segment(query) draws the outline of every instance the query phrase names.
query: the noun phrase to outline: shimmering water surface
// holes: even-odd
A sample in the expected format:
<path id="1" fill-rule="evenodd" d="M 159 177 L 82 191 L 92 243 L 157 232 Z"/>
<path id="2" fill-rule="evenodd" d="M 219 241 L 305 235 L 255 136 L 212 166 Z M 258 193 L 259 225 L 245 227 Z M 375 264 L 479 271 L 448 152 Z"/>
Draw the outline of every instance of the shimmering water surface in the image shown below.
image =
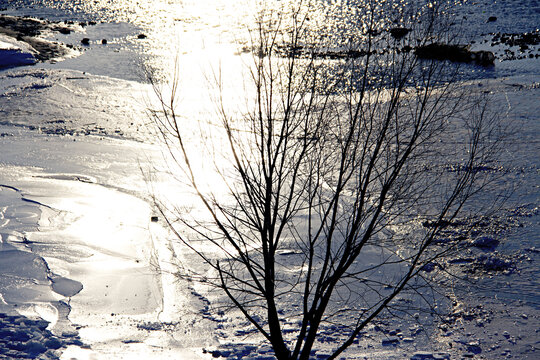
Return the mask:
<path id="1" fill-rule="evenodd" d="M 0 9 L 7 14 L 24 15 L 61 21 L 92 21 L 109 24 L 105 26 L 88 27 L 85 32 L 99 41 L 101 36 L 107 36 L 116 46 L 112 52 L 102 49 L 91 49 L 96 56 L 109 55 L 116 70 L 107 70 L 107 66 L 96 67 L 95 72 L 125 78 L 141 80 L 144 76 L 138 67 L 152 68 L 168 74 L 179 56 L 190 54 L 189 58 L 181 57 L 182 67 L 189 69 L 216 61 L 227 61 L 249 43 L 249 31 L 255 28 L 257 16 L 262 12 L 276 14 L 289 12 L 291 5 L 298 5 L 296 1 L 247 0 L 239 1 L 213 0 L 147 0 L 74 0 L 0 0 Z M 506 1 L 476 0 L 450 0 L 445 13 L 451 15 L 449 21 L 453 24 L 454 32 L 468 42 L 473 39 L 480 40 L 483 35 L 500 32 L 519 33 L 536 31 L 540 22 L 540 2 L 536 0 L 510 0 Z M 383 0 L 316 0 L 302 3 L 305 9 L 310 3 L 309 28 L 316 29 L 322 27 L 336 47 L 361 30 L 358 25 L 367 8 L 373 6 L 381 30 L 404 25 L 408 21 L 416 21 L 410 16 L 431 1 Z M 480 68 L 468 70 L 468 76 L 493 77 L 498 75 Z M 516 74 L 515 63 L 511 71 L 504 65 L 496 68 L 500 75 Z M 530 66 L 519 64 L 516 71 L 530 71 Z M 136 36 L 143 32 L 148 38 L 139 42 Z M 72 62 L 65 66 L 77 68 L 77 62 Z M 498 17 L 496 22 L 486 21 L 492 16 Z"/>

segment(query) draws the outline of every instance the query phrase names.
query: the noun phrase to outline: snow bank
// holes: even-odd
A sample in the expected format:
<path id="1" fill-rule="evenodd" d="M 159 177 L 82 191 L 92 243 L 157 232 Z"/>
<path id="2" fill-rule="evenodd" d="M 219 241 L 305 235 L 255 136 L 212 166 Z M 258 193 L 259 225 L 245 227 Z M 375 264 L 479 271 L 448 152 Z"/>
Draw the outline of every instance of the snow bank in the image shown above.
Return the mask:
<path id="1" fill-rule="evenodd" d="M 11 37 L 1 34 L 0 35 L 0 69 L 3 68 L 36 64 L 37 60 L 35 56 L 36 51 L 28 44 L 17 40 Z"/>
<path id="2" fill-rule="evenodd" d="M 0 358 L 5 359 L 21 359 L 28 358 L 33 359 L 37 358 L 42 359 L 59 359 L 62 348 L 71 345 L 83 345 L 76 336 L 70 337 L 59 337 L 50 332 L 47 328 L 49 324 L 47 321 L 39 319 L 31 319 L 27 317 L 18 315 L 12 316 L 0 313 Z"/>

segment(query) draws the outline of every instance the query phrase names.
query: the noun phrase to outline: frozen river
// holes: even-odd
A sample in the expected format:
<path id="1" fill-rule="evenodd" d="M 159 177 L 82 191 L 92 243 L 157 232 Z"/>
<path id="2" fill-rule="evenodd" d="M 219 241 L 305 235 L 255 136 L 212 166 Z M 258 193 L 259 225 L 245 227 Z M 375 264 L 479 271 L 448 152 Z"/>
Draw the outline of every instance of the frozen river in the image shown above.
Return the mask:
<path id="1" fill-rule="evenodd" d="M 167 152 L 159 146 L 146 109 L 156 101 L 146 77 L 149 72 L 159 79 L 168 79 L 178 63 L 182 88 L 182 116 L 195 124 L 213 115 L 209 92 L 209 75 L 218 72 L 228 80 L 235 80 L 245 59 L 246 29 L 253 25 L 250 18 L 258 8 L 255 1 L 206 0 L 202 1 L 129 0 L 119 1 L 0 0 L 0 14 L 64 21 L 71 31 L 51 31 L 42 36 L 47 40 L 70 45 L 68 54 L 60 59 L 0 70 L 0 326 L 0 331 L 19 331 L 20 336 L 0 341 L 0 348 L 19 343 L 21 349 L 0 350 L 0 357 L 15 358 L 23 354 L 50 359 L 126 359 L 211 358 L 202 348 L 236 348 L 238 356 L 269 357 L 266 347 L 250 344 L 249 337 L 235 336 L 246 325 L 241 318 L 207 313 L 214 295 L 175 274 L 178 269 L 195 264 L 193 257 L 170 245 L 171 235 L 153 205 L 151 195 L 164 193 L 172 203 L 190 206 L 191 194 L 167 174 Z M 539 34 L 540 1 L 494 1 L 456 1 L 456 25 L 473 50 L 492 50 L 498 58 L 493 68 L 466 65 L 461 69 L 465 78 L 492 95 L 494 107 L 515 124 L 517 135 L 504 151 L 501 172 L 503 181 L 516 185 L 507 205 L 491 220 L 497 224 L 501 242 L 494 255 L 512 260 L 513 272 L 487 274 L 475 286 L 460 282 L 456 292 L 470 308 L 474 321 L 463 321 L 462 326 L 435 336 L 424 346 L 404 340 L 413 337 L 409 322 L 392 321 L 387 325 L 404 333 L 397 346 L 380 346 L 382 334 L 370 328 L 369 337 L 347 353 L 346 358 L 402 359 L 411 357 L 416 351 L 441 352 L 458 359 L 479 343 L 483 351 L 475 355 L 489 359 L 507 356 L 532 359 L 539 348 L 536 332 L 540 325 L 538 265 L 540 244 L 539 197 L 540 175 L 540 54 L 537 40 L 524 44 L 500 41 L 500 34 Z M 335 14 L 335 28 L 346 33 L 347 9 L 358 5 L 355 1 L 320 1 L 316 2 L 321 10 Z M 21 46 L 14 38 L 0 37 L 0 56 L 6 56 L 8 48 Z M 225 91 L 240 94 L 244 89 L 241 82 Z M 45 331 L 36 319 L 40 318 L 50 323 Z M 265 3 L 265 7 L 277 6 L 278 1 Z"/>

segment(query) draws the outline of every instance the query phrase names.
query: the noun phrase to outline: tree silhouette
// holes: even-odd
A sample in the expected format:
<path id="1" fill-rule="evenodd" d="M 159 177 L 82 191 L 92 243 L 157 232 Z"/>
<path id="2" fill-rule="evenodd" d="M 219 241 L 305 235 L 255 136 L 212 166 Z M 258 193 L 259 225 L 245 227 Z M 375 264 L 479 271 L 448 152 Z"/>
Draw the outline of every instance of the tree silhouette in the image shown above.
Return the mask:
<path id="1" fill-rule="evenodd" d="M 216 169 L 212 182 L 226 186 L 226 197 L 211 189 L 193 161 L 200 157 L 194 153 L 174 99 L 181 85 L 175 80 L 172 97 L 165 97 L 156 85 L 162 108 L 152 113 L 165 143 L 170 147 L 184 180 L 195 194 L 208 217 L 197 217 L 178 209 L 171 211 L 163 201 L 157 204 L 179 240 L 200 257 L 211 271 L 190 274 L 191 278 L 222 290 L 231 303 L 271 344 L 278 359 L 308 359 L 322 328 L 338 324 L 346 339 L 335 348 L 330 360 L 335 358 L 354 342 L 364 328 L 392 305 L 400 293 L 419 293 L 427 283 L 423 270 L 459 247 L 459 240 L 443 244 L 435 241 L 442 230 L 460 216 L 476 210 L 469 202 L 491 183 L 490 173 L 478 171 L 478 166 L 493 160 L 501 143 L 497 118 L 487 111 L 487 100 L 459 82 L 459 66 L 436 60 L 419 59 L 413 48 L 437 41 L 451 41 L 439 9 L 429 5 L 402 16 L 400 37 L 393 36 L 379 14 L 378 2 L 368 2 L 347 39 L 343 32 L 321 34 L 321 27 L 314 25 L 312 8 L 304 4 L 284 13 L 263 12 L 251 34 L 252 63 L 247 65 L 250 85 L 244 108 L 231 109 L 222 86 L 217 102 L 219 125 L 212 128 L 212 137 L 205 145 Z M 284 331 L 285 317 L 296 320 L 294 331 Z M 335 37 L 346 39 L 336 45 Z"/>

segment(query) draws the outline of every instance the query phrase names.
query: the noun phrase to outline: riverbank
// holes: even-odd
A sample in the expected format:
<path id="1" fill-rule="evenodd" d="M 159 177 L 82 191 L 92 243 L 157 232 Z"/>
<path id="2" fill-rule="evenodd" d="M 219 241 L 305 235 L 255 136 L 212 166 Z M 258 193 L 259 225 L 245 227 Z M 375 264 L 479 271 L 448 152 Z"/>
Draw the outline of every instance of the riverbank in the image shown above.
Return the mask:
<path id="1" fill-rule="evenodd" d="M 12 46 L 0 45 L 0 69 L 9 67 L 34 64 L 38 62 L 49 61 L 58 61 L 72 56 L 76 56 L 78 52 L 73 45 L 47 40 L 42 37 L 48 34 L 54 33 L 69 34 L 74 31 L 81 31 L 81 25 L 59 23 L 31 18 L 26 18 L 4 15 L 0 15 L 0 39 L 3 43 Z"/>

